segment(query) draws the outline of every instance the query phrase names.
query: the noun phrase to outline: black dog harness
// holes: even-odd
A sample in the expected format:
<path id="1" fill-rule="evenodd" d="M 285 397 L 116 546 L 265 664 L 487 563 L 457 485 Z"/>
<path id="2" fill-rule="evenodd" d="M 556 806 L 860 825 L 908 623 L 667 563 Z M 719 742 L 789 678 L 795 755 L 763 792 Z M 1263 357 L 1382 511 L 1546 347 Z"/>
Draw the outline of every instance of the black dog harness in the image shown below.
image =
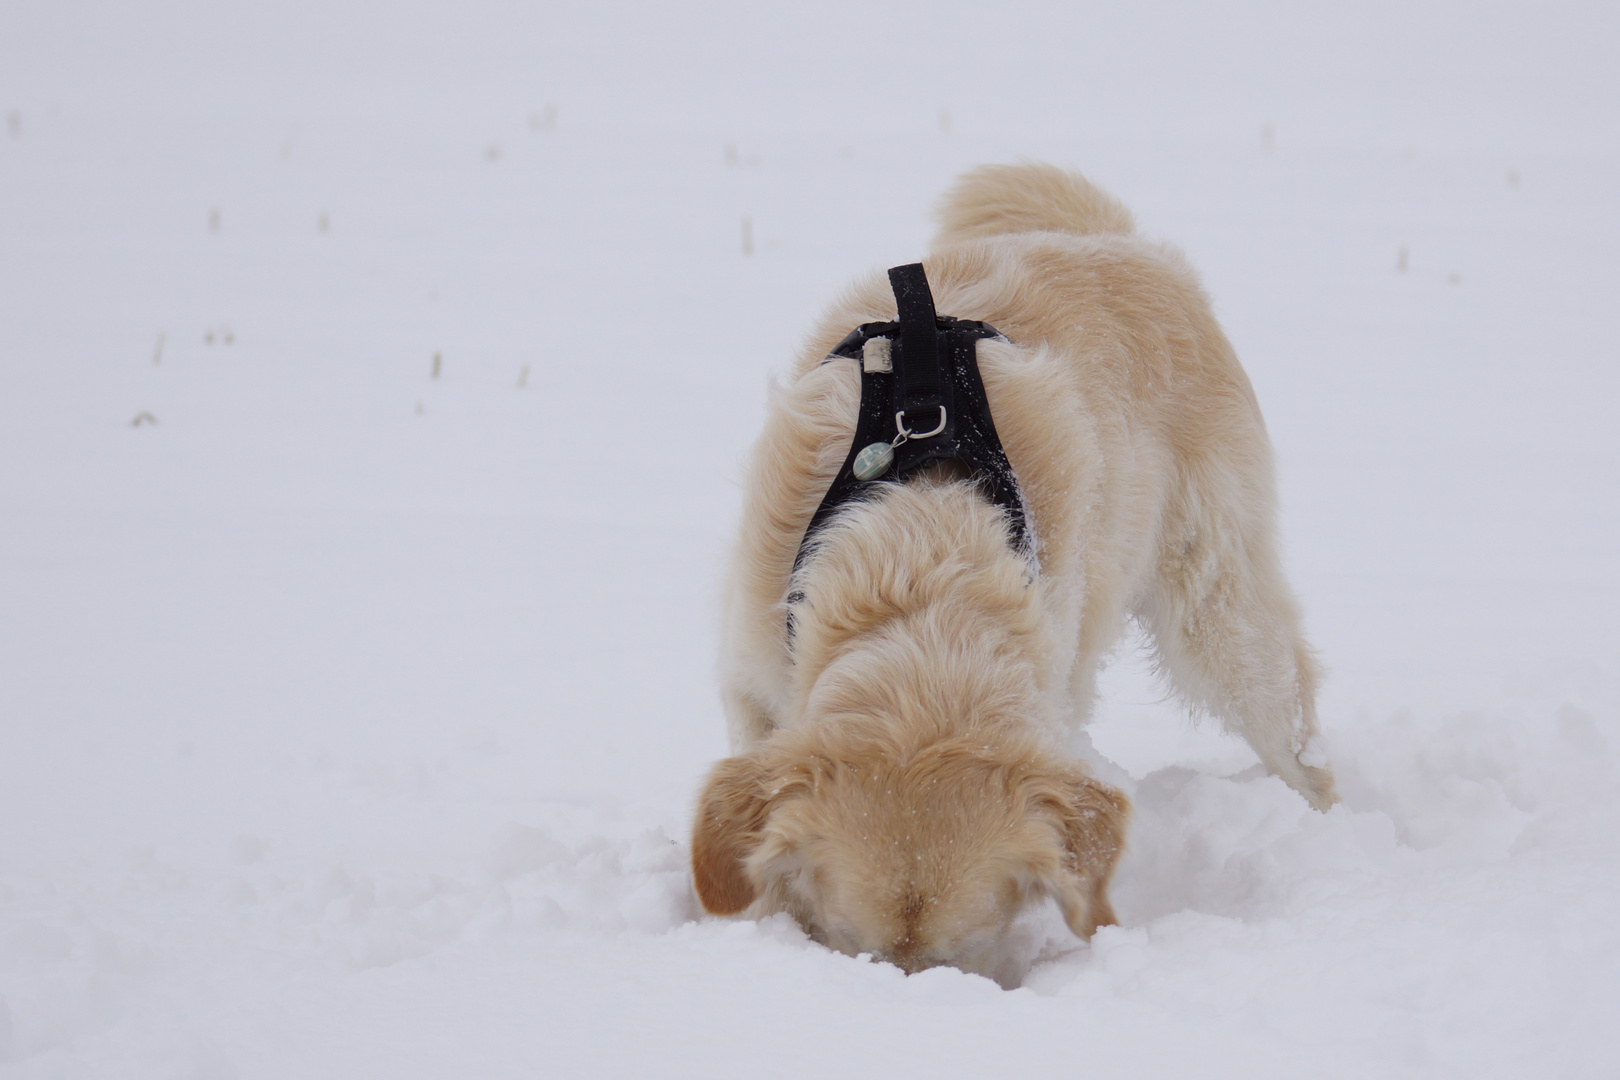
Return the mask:
<path id="1" fill-rule="evenodd" d="M 844 503 L 863 497 L 879 482 L 899 482 L 921 467 L 948 460 L 966 464 L 990 500 L 1006 512 L 1013 548 L 1034 565 L 1034 545 L 1023 497 L 994 425 L 975 356 L 979 339 L 1008 340 L 987 323 L 937 316 L 923 265 L 910 263 L 887 271 L 898 304 L 898 321 L 862 324 L 844 338 L 823 363 L 842 357 L 862 362 L 860 410 L 849 454 L 806 529 L 795 559 L 794 574 L 808 561 L 816 534 Z M 788 594 L 787 630 L 790 645 L 794 629 L 793 607 L 805 598 L 797 587 Z"/>

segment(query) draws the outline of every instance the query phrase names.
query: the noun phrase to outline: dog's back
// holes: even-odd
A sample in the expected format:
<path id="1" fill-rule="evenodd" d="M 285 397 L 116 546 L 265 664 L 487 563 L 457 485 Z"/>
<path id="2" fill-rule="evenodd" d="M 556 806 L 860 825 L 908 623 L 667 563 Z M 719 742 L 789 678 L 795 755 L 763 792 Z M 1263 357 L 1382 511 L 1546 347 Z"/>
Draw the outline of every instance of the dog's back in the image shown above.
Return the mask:
<path id="1" fill-rule="evenodd" d="M 1021 232 L 1054 232 L 1084 235 L 1107 233 L 1134 233 L 1134 218 L 1123 204 L 1076 173 L 1043 164 L 1027 163 L 1019 165 L 992 165 L 976 168 L 963 175 L 947 194 L 938 214 L 942 226 L 934 245 L 936 249 L 970 240 Z"/>

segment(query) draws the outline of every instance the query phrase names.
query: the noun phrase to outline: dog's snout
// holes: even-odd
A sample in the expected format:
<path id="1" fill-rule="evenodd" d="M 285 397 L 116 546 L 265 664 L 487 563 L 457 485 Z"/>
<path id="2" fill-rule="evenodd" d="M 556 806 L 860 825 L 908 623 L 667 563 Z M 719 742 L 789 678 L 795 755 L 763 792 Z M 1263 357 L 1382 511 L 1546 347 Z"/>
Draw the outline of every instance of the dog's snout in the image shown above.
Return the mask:
<path id="1" fill-rule="evenodd" d="M 929 954 L 925 948 L 925 938 L 915 923 L 915 915 L 908 922 L 908 929 L 888 948 L 880 954 L 884 960 L 900 968 L 909 975 L 947 962 Z"/>
<path id="2" fill-rule="evenodd" d="M 896 947 L 881 954 L 881 959 L 898 967 L 908 975 L 917 973 L 941 965 L 944 961 L 918 953 L 909 948 L 909 943 L 900 943 Z"/>

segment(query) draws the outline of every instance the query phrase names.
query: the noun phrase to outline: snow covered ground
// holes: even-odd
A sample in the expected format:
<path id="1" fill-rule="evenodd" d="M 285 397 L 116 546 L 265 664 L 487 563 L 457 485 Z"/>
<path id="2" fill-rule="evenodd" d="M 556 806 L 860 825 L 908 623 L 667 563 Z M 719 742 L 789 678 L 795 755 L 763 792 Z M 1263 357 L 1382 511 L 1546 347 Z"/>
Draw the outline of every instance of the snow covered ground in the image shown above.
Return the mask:
<path id="1" fill-rule="evenodd" d="M 0 34 L 0 1077 L 1179 1076 L 1620 1076 L 1620 427 L 1620 90 L 1615 12 L 1583 4 L 1136 5 L 469 3 L 455 5 L 8 2 Z M 1122 922 L 1084 946 L 1035 921 L 1020 989 L 942 969 L 915 975 L 826 952 L 786 923 L 700 918 L 684 863 L 691 798 L 725 741 L 711 673 L 717 582 L 767 384 L 822 306 L 851 275 L 920 255 L 932 202 L 962 167 L 1023 155 L 1083 168 L 1198 265 L 1258 390 L 1277 447 L 1290 568 L 1330 674 L 1322 706 L 1345 803 L 1322 816 L 1258 769 L 1246 748 L 1181 716 L 1122 649 L 1091 736 L 1130 784 L 1138 815 L 1114 896 Z"/>

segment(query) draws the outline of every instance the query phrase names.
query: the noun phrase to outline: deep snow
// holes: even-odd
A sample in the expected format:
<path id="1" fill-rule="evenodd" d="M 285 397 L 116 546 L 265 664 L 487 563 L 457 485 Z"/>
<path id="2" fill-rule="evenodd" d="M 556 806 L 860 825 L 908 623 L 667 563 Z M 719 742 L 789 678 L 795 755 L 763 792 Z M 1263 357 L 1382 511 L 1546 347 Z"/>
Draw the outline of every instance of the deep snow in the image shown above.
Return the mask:
<path id="1" fill-rule="evenodd" d="M 1612 419 L 1620 388 L 1620 78 L 1611 62 L 1620 18 L 1585 5 L 811 5 L 465 4 L 452 7 L 29 3 L 8 6 L 0 39 L 0 1059 L 3 1077 L 883 1076 L 1612 1076 L 1620 1071 L 1620 618 L 1620 439 Z M 929 206 L 960 168 L 1024 155 L 1083 168 L 1198 266 L 1257 388 L 1278 451 L 1288 563 L 1330 675 L 1321 708 L 1345 803 L 1316 815 L 1226 736 L 1188 722 L 1123 647 L 1089 734 L 1132 790 L 1137 815 L 1114 895 L 1122 923 L 1083 946 L 1036 919 L 1020 990 L 942 969 L 915 976 L 826 952 L 788 923 L 700 919 L 684 865 L 690 804 L 704 769 L 726 750 L 711 672 L 716 586 L 767 387 L 821 307 L 858 271 L 913 260 L 927 243 Z"/>

